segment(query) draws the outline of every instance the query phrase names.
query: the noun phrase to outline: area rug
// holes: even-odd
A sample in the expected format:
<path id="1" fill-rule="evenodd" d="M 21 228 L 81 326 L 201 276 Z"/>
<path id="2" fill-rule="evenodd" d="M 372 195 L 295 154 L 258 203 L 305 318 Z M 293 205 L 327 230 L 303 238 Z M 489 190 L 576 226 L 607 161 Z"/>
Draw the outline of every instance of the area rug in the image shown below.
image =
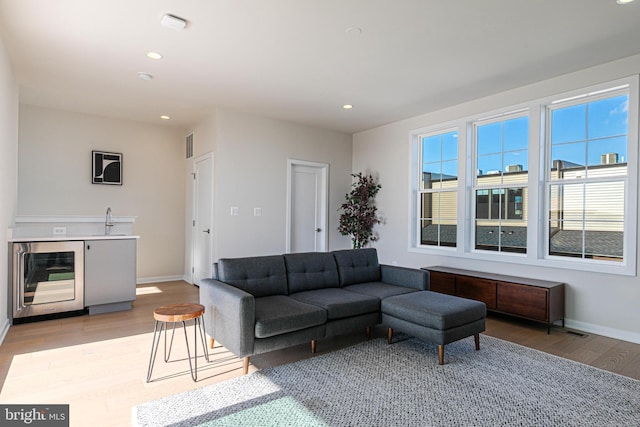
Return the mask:
<path id="1" fill-rule="evenodd" d="M 261 370 L 249 375 L 143 404 L 133 408 L 133 424 L 140 427 L 159 426 L 467 426 L 640 426 L 640 381 L 632 379 L 481 334 L 481 349 L 476 353 L 472 337 L 447 345 L 444 366 L 437 365 L 437 346 L 407 337 L 388 346 L 385 339 L 376 339 L 333 352 L 281 366 Z"/>

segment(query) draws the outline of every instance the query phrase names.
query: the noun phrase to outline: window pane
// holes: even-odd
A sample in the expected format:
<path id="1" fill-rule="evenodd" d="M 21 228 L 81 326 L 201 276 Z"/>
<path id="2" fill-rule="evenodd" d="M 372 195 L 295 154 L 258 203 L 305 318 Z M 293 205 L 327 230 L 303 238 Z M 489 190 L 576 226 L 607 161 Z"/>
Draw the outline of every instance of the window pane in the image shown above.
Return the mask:
<path id="1" fill-rule="evenodd" d="M 479 155 L 502 152 L 502 122 L 500 122 L 477 126 L 477 154 Z"/>
<path id="2" fill-rule="evenodd" d="M 458 132 L 454 131 L 442 135 L 442 159 L 445 160 L 458 159 Z"/>
<path id="3" fill-rule="evenodd" d="M 499 226 L 493 225 L 483 224 L 477 221 L 476 226 L 475 246 L 477 250 L 478 249 L 496 251 L 500 251 L 500 233 Z"/>
<path id="4" fill-rule="evenodd" d="M 422 194 L 421 201 L 421 244 L 425 245 L 456 246 L 457 202 L 457 192 L 441 192 L 439 193 L 428 193 Z"/>
<path id="5" fill-rule="evenodd" d="M 441 161 L 441 143 L 439 135 L 422 138 L 422 162 L 425 163 L 437 161 Z"/>
<path id="6" fill-rule="evenodd" d="M 504 173 L 503 182 L 507 183 L 516 182 L 526 182 L 528 179 L 528 167 L 527 150 L 520 150 L 522 151 L 504 152 L 503 169 Z"/>
<path id="7" fill-rule="evenodd" d="M 457 186 L 458 164 L 457 160 L 453 161 L 447 161 L 442 163 L 442 178 L 444 182 L 446 180 L 454 183 L 447 186 Z"/>
<path id="8" fill-rule="evenodd" d="M 586 104 L 583 104 L 574 106 L 557 109 L 552 111 L 551 118 L 551 143 L 553 145 L 567 142 L 582 141 L 586 140 Z"/>
<path id="9" fill-rule="evenodd" d="M 434 188 L 434 182 L 438 187 L 441 175 L 441 162 L 424 164 L 423 165 L 423 170 L 422 179 L 423 183 L 422 188 L 427 189 Z"/>
<path id="10" fill-rule="evenodd" d="M 588 142 L 588 166 L 607 165 L 613 165 L 621 163 L 626 163 L 627 159 L 627 136 L 617 137 L 593 140 Z M 612 174 L 619 175 L 626 175 L 626 167 L 620 168 L 605 167 L 608 172 L 603 173 L 609 176 Z M 591 176 L 596 172 L 590 170 L 588 174 Z"/>
<path id="11" fill-rule="evenodd" d="M 524 188 L 511 188 L 507 190 L 507 198 L 505 206 L 506 212 L 505 219 L 517 220 L 521 220 L 526 217 L 524 214 Z"/>
<path id="12" fill-rule="evenodd" d="M 503 198 L 504 196 L 504 190 L 499 189 L 490 190 L 490 219 L 501 219 L 502 217 L 501 212 L 501 208 L 504 202 Z"/>
<path id="13" fill-rule="evenodd" d="M 588 125 L 589 133 L 589 139 L 626 135 L 628 127 L 628 95 L 623 95 L 589 103 L 589 121 Z"/>
<path id="14" fill-rule="evenodd" d="M 552 179 L 564 179 L 580 177 L 584 177 L 584 167 L 586 159 L 586 142 L 572 143 L 552 146 L 551 151 L 551 163 Z"/>
<path id="15" fill-rule="evenodd" d="M 476 219 L 489 219 L 489 190 L 478 190 L 476 193 Z"/>
<path id="16" fill-rule="evenodd" d="M 483 155 L 478 157 L 477 166 L 478 170 L 477 171 L 478 177 L 488 175 L 492 175 L 498 177 L 489 182 L 501 182 L 502 158 L 502 154 L 494 154 L 490 155 Z M 482 185 L 479 181 L 478 185 Z"/>
<path id="17" fill-rule="evenodd" d="M 585 230 L 622 231 L 620 222 L 624 222 L 624 207 L 625 203 L 624 196 L 624 182 L 614 182 L 588 183 L 585 187 Z M 606 222 L 610 222 L 609 226 Z"/>
<path id="18" fill-rule="evenodd" d="M 528 142 L 529 122 L 528 117 L 521 117 L 513 119 L 507 120 L 504 123 L 504 151 L 508 151 L 519 150 L 528 148 Z"/>
<path id="19" fill-rule="evenodd" d="M 559 228 L 550 228 L 549 233 L 549 251 L 551 255 L 556 255 L 572 257 L 582 257 L 583 251 L 583 237 L 582 222 L 566 221 L 560 221 L 558 224 Z"/>
<path id="20" fill-rule="evenodd" d="M 606 259 L 612 261 L 623 261 L 623 223 L 619 223 L 614 227 L 621 231 L 610 231 L 588 230 L 585 233 L 585 257 L 590 258 Z M 605 227 L 609 228 L 612 224 L 609 224 Z"/>

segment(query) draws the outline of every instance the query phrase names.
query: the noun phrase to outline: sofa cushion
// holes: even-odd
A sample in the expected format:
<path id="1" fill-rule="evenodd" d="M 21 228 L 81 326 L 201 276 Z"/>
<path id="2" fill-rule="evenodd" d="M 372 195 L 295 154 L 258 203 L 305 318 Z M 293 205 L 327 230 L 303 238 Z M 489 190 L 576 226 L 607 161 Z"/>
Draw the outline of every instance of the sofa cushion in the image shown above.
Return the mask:
<path id="1" fill-rule="evenodd" d="M 339 281 L 337 268 L 334 257 L 331 253 L 315 253 L 297 253 L 284 255 L 287 270 L 288 288 L 290 294 L 297 292 L 334 287 L 339 287 Z"/>
<path id="2" fill-rule="evenodd" d="M 327 288 L 295 293 L 290 295 L 290 297 L 306 303 L 321 307 L 327 311 L 327 318 L 330 320 L 356 316 L 373 312 L 379 311 L 380 307 L 380 300 L 379 298 L 347 291 L 340 288 Z"/>
<path id="3" fill-rule="evenodd" d="M 267 256 L 229 259 L 220 259 L 218 262 L 218 272 L 219 280 L 227 283 L 245 291 L 251 294 L 255 297 L 261 297 L 273 295 L 287 295 L 287 278 L 284 259 L 281 255 L 276 256 Z"/>
<path id="4" fill-rule="evenodd" d="M 375 248 L 366 248 L 362 249 L 358 249 L 335 251 L 333 252 L 338 269 L 339 274 L 340 286 L 346 286 L 358 283 L 373 282 L 379 282 L 381 279 L 380 267 L 378 261 L 377 253 Z"/>
<path id="5" fill-rule="evenodd" d="M 325 324 L 327 317 L 327 312 L 320 307 L 304 303 L 289 297 L 280 295 L 255 298 L 255 338 L 266 338 L 308 328 L 315 326 Z"/>
<path id="6" fill-rule="evenodd" d="M 415 292 L 419 291 L 416 289 L 379 282 L 369 282 L 367 283 L 361 283 L 347 286 L 341 289 L 349 291 L 376 297 L 382 300 L 383 299 L 392 296 Z"/>

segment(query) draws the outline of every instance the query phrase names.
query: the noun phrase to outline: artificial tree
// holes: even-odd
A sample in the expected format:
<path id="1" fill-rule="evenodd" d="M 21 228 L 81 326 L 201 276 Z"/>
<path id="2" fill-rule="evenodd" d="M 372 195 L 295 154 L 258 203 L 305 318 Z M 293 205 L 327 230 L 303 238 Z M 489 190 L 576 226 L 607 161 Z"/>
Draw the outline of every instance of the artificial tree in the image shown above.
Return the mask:
<path id="1" fill-rule="evenodd" d="M 374 179 L 371 175 L 365 175 L 359 171 L 359 173 L 350 175 L 358 180 L 352 184 L 352 191 L 345 196 L 346 200 L 338 209 L 343 211 L 340 217 L 338 231 L 343 235 L 350 235 L 352 239 L 353 249 L 365 248 L 369 242 L 375 240 L 373 233 L 373 226 L 381 222 L 376 215 L 377 208 L 374 203 L 374 199 L 381 187 Z"/>

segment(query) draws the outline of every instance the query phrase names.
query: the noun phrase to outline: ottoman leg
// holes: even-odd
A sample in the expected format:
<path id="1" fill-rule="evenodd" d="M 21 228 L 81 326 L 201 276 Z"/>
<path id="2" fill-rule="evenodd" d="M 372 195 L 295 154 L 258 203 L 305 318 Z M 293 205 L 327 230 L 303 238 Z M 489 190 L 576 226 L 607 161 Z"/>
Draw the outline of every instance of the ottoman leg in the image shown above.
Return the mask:
<path id="1" fill-rule="evenodd" d="M 388 344 L 390 345 L 392 342 L 393 334 L 393 330 L 392 328 L 388 328 L 387 339 L 388 337 Z"/>
<path id="2" fill-rule="evenodd" d="M 480 349 L 480 340 L 479 333 L 475 333 L 477 334 L 474 334 L 475 346 L 476 351 L 479 351 Z"/>
<path id="3" fill-rule="evenodd" d="M 444 363 L 444 345 L 438 345 L 438 355 L 439 365 L 443 365 Z"/>

